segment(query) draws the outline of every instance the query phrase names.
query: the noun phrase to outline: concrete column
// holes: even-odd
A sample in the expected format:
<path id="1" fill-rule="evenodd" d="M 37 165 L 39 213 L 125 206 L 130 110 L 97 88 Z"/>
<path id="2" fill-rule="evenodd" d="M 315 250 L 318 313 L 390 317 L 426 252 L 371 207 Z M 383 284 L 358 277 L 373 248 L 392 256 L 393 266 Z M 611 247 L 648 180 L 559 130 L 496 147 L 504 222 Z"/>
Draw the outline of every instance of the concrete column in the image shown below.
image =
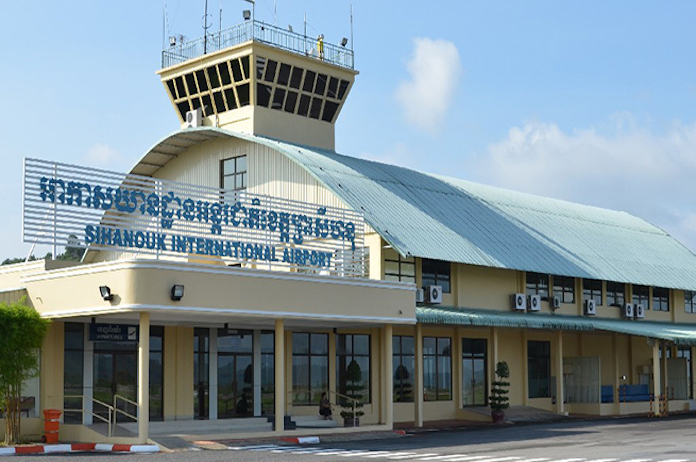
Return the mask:
<path id="1" fill-rule="evenodd" d="M 661 367 L 662 387 L 665 398 L 665 411 L 669 413 L 669 403 L 670 393 L 668 376 L 667 359 L 667 349 L 666 344 L 662 341 L 661 348 L 662 358 Z"/>
<path id="2" fill-rule="evenodd" d="M 209 331 L 209 375 L 208 379 L 209 383 L 209 391 L 208 389 L 209 401 L 208 403 L 209 407 L 209 420 L 218 420 L 218 328 L 210 328 Z"/>
<path id="3" fill-rule="evenodd" d="M 654 406 L 655 415 L 660 415 L 659 398 L 661 394 L 661 382 L 660 359 L 659 360 L 660 342 L 657 340 L 653 340 L 654 344 L 652 349 L 653 369 L 653 393 L 655 397 Z"/>
<path id="4" fill-rule="evenodd" d="M 423 395 L 424 391 L 423 386 L 423 345 L 422 324 L 417 323 L 415 327 L 414 346 L 415 361 L 414 380 L 414 423 L 416 427 L 423 427 Z"/>
<path id="5" fill-rule="evenodd" d="M 253 330 L 253 389 L 254 416 L 261 416 L 262 412 L 261 401 L 262 401 L 261 376 L 262 373 L 261 368 L 261 330 Z"/>
<path id="6" fill-rule="evenodd" d="M 615 413 L 617 409 L 616 404 L 620 402 L 619 392 L 619 388 L 623 381 L 619 374 L 620 374 L 619 364 L 618 341 L 618 334 L 613 332 L 612 337 L 612 349 L 614 353 L 613 358 L 613 369 L 614 377 L 612 381 L 613 393 L 613 402 L 615 406 Z"/>
<path id="7" fill-rule="evenodd" d="M 385 425 L 389 428 L 393 428 L 393 375 L 391 371 L 391 367 L 385 367 L 384 370 L 385 380 L 384 384 L 386 392 L 385 411 Z M 386 364 L 391 364 L 392 362 L 393 351 L 392 338 L 393 329 L 391 324 L 389 324 L 384 326 L 383 334 L 384 340 L 384 348 L 385 356 L 387 360 Z"/>
<path id="8" fill-rule="evenodd" d="M 528 366 L 527 335 L 526 330 L 522 330 L 522 343 L 521 347 L 522 359 L 522 376 L 523 398 L 523 403 L 526 407 L 529 403 L 528 370 Z"/>
<path id="9" fill-rule="evenodd" d="M 149 436 L 149 367 L 150 345 L 150 316 L 148 312 L 140 312 L 139 328 L 138 363 L 138 438 L 141 443 L 146 443 Z"/>
<path id="10" fill-rule="evenodd" d="M 275 336 L 274 340 L 275 346 L 274 352 L 275 374 L 275 432 L 282 433 L 284 429 L 285 401 L 286 397 L 285 366 L 285 340 L 284 319 L 276 319 L 275 324 Z"/>
<path id="11" fill-rule="evenodd" d="M 462 334 L 460 328 L 453 328 L 454 336 L 452 341 L 451 348 L 452 376 L 452 397 L 456 409 L 463 409 L 462 401 L 463 376 L 462 357 Z"/>
<path id="12" fill-rule="evenodd" d="M 557 334 L 557 338 L 556 367 L 557 371 L 556 378 L 556 405 L 557 413 L 561 414 L 565 414 L 564 399 L 563 361 L 563 333 L 560 329 Z"/>

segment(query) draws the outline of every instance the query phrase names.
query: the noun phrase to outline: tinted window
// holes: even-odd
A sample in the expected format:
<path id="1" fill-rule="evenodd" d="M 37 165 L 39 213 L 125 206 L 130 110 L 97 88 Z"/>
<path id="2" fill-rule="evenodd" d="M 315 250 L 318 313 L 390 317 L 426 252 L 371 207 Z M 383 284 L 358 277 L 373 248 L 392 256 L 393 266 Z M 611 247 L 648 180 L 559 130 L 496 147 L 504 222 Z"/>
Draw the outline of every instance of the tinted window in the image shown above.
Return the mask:
<path id="1" fill-rule="evenodd" d="M 278 76 L 277 83 L 281 85 L 287 86 L 289 81 L 291 69 L 291 66 L 285 63 L 281 64 Z"/>
<path id="2" fill-rule="evenodd" d="M 245 106 L 249 105 L 249 84 L 247 83 L 248 84 L 244 84 L 237 87 L 237 93 L 239 98 L 239 102 L 240 106 Z"/>
<path id="3" fill-rule="evenodd" d="M 311 99 L 309 96 L 303 94 L 302 96 L 301 94 L 300 101 L 298 111 L 298 115 L 307 116 Z"/>
<path id="4" fill-rule="evenodd" d="M 306 73 L 303 87 L 303 91 L 310 92 L 312 92 L 314 87 L 315 77 L 316 79 L 316 73 L 308 70 Z"/>
<path id="5" fill-rule="evenodd" d="M 215 66 L 207 68 L 208 79 L 209 78 L 211 86 L 214 89 L 219 87 L 220 85 L 216 68 L 214 67 Z"/>
<path id="6" fill-rule="evenodd" d="M 228 65 L 225 61 L 225 63 L 222 63 L 218 64 L 218 72 L 219 70 L 221 80 L 223 85 L 227 85 L 231 83 L 231 82 Z"/>
<path id="7" fill-rule="evenodd" d="M 332 122 L 338 108 L 338 104 L 330 101 L 325 101 L 323 114 L 321 119 L 328 122 Z"/>
<path id="8" fill-rule="evenodd" d="M 294 113 L 296 105 L 297 99 L 298 94 L 296 92 L 288 91 L 284 109 L 287 112 Z"/>
<path id="9" fill-rule="evenodd" d="M 257 105 L 265 107 L 268 107 L 269 105 L 271 93 L 271 87 L 257 82 Z"/>
<path id="10" fill-rule="evenodd" d="M 302 79 L 303 72 L 304 70 L 302 68 L 294 67 L 292 71 L 292 73 L 290 81 L 290 85 L 292 88 L 299 89 Z"/>

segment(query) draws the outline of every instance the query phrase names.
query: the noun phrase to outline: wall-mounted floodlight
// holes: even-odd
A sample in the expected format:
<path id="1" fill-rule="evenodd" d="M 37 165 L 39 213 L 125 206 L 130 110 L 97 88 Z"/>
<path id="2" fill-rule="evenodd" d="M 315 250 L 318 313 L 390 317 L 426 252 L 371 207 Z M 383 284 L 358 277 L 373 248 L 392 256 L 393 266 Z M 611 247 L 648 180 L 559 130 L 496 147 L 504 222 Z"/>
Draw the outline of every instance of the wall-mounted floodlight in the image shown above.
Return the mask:
<path id="1" fill-rule="evenodd" d="M 244 20 L 247 20 L 251 19 L 251 11 L 249 10 L 243 10 L 243 16 Z"/>
<path id="2" fill-rule="evenodd" d="M 106 301 L 110 301 L 114 298 L 109 287 L 107 286 L 100 286 L 99 288 L 101 297 Z"/>
<path id="3" fill-rule="evenodd" d="M 348 42 L 348 38 L 344 37 L 343 37 L 340 43 L 341 46 L 344 47 L 346 46 Z"/>
<path id="4" fill-rule="evenodd" d="M 176 284 L 172 286 L 171 290 L 171 294 L 170 296 L 172 301 L 178 301 L 182 299 L 184 295 L 184 285 L 178 284 Z"/>

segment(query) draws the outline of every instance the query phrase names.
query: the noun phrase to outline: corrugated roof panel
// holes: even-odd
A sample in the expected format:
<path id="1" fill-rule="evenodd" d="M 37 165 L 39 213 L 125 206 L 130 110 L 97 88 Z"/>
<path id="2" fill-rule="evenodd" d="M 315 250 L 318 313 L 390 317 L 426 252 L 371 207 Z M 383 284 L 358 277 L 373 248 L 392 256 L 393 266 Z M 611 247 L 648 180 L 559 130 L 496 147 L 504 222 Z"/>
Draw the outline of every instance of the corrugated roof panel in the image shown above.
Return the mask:
<path id="1" fill-rule="evenodd" d="M 367 223 L 402 254 L 468 264 L 672 288 L 696 290 L 696 256 L 662 230 L 630 214 L 562 201 L 419 172 L 396 166 L 341 155 L 331 151 L 302 147 L 279 141 L 210 128 L 183 130 L 164 140 L 163 144 L 181 143 L 178 136 L 185 137 L 184 144 L 220 136 L 236 137 L 273 147 L 297 163 L 351 207 L 364 213 Z"/>

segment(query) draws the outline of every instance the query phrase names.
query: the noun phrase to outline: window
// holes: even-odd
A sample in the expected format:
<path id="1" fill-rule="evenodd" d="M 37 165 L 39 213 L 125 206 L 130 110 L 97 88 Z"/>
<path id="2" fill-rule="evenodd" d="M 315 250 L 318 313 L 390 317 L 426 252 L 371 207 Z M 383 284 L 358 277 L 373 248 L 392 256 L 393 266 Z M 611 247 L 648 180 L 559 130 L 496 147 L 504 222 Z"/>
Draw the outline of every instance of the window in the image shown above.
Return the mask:
<path id="1" fill-rule="evenodd" d="M 208 398 L 209 374 L 209 355 L 210 337 L 208 328 L 194 328 L 194 378 L 193 382 L 194 386 L 194 419 L 208 419 L 208 408 L 209 402 Z"/>
<path id="2" fill-rule="evenodd" d="M 241 191 L 247 189 L 247 155 L 223 159 L 221 162 L 221 188 L 227 190 Z"/>
<path id="3" fill-rule="evenodd" d="M 542 300 L 548 300 L 549 292 L 549 276 L 546 274 L 535 273 L 531 272 L 526 272 L 526 295 L 539 295 Z"/>
<path id="4" fill-rule="evenodd" d="M 686 373 L 687 377 L 688 397 L 689 399 L 693 399 L 693 383 L 691 377 L 692 368 L 692 364 L 691 347 L 687 346 L 679 346 L 677 350 L 677 358 L 686 358 L 687 364 Z"/>
<path id="5" fill-rule="evenodd" d="M 392 367 L 394 392 L 393 397 L 393 402 L 414 402 L 413 378 L 415 367 L 414 344 L 414 337 L 410 336 L 393 336 L 392 340 L 393 348 Z"/>
<path id="6" fill-rule="evenodd" d="M 602 282 L 598 280 L 584 279 L 583 282 L 583 300 L 587 300 L 590 299 L 594 300 L 596 305 L 598 306 L 602 305 Z"/>
<path id="7" fill-rule="evenodd" d="M 625 302 L 625 285 L 622 283 L 611 282 L 607 282 L 607 306 L 622 306 Z"/>
<path id="8" fill-rule="evenodd" d="M 64 396 L 79 396 L 83 394 L 84 375 L 83 377 L 84 363 L 84 325 L 76 323 L 66 323 L 64 327 Z M 66 397 L 64 400 L 64 423 L 82 423 L 82 399 L 78 397 Z"/>
<path id="9" fill-rule="evenodd" d="M 443 293 L 451 293 L 450 284 L 450 263 L 443 261 L 426 259 L 422 259 L 422 285 L 424 289 L 430 285 L 441 285 Z"/>
<path id="10" fill-rule="evenodd" d="M 663 288 L 659 288 L 655 287 L 653 290 L 653 310 L 658 311 L 669 311 L 669 289 Z"/>
<path id="11" fill-rule="evenodd" d="M 632 288 L 632 303 L 635 305 L 641 304 L 646 310 L 650 308 L 649 301 L 649 286 L 633 285 Z"/>
<path id="12" fill-rule="evenodd" d="M 487 343 L 485 339 L 473 339 L 463 338 L 462 343 L 462 390 L 463 406 L 485 406 L 487 403 L 487 389 L 488 389 L 486 376 L 487 354 Z"/>
<path id="13" fill-rule="evenodd" d="M 322 393 L 328 389 L 328 334 L 312 333 L 293 333 L 292 340 L 292 348 L 293 354 L 292 363 L 293 391 L 294 397 L 293 404 L 306 405 L 318 405 Z"/>
<path id="14" fill-rule="evenodd" d="M 401 257 L 393 248 L 389 248 L 384 251 L 385 259 L 385 280 L 392 281 L 406 282 L 415 283 L 415 257 Z"/>
<path id="15" fill-rule="evenodd" d="M 337 338 L 336 352 L 337 356 L 337 362 L 336 367 L 338 392 L 344 395 L 353 397 L 357 399 L 362 403 L 370 403 L 370 335 L 344 334 L 339 334 Z M 343 400 L 347 406 L 349 403 L 347 400 Z"/>
<path id="16" fill-rule="evenodd" d="M 149 383 L 150 387 L 149 410 L 150 421 L 162 421 L 164 417 L 163 414 L 164 409 L 163 402 L 163 356 L 164 326 L 150 326 L 150 366 Z"/>
<path id="17" fill-rule="evenodd" d="M 253 416 L 254 400 L 253 335 L 252 331 L 218 329 L 217 338 L 217 376 L 218 418 L 248 417 Z"/>
<path id="18" fill-rule="evenodd" d="M 688 313 L 696 313 L 696 291 L 685 291 L 685 311 Z"/>
<path id="19" fill-rule="evenodd" d="M 529 398 L 537 398 L 550 397 L 550 381 L 551 369 L 550 342 L 546 341 L 528 341 L 527 349 L 528 357 L 528 380 Z"/>
<path id="20" fill-rule="evenodd" d="M 423 337 L 423 374 L 424 400 L 429 401 L 452 400 L 451 356 L 451 339 L 440 337 Z"/>
<path id="21" fill-rule="evenodd" d="M 269 332 L 263 331 L 261 334 L 261 409 L 262 415 L 274 415 L 275 411 L 274 405 L 275 399 L 275 368 L 274 359 L 275 337 L 274 332 Z"/>
<path id="22" fill-rule="evenodd" d="M 554 296 L 558 296 L 562 303 L 575 303 L 575 279 L 572 277 L 558 276 L 554 276 L 553 279 L 554 284 L 553 291 Z"/>

